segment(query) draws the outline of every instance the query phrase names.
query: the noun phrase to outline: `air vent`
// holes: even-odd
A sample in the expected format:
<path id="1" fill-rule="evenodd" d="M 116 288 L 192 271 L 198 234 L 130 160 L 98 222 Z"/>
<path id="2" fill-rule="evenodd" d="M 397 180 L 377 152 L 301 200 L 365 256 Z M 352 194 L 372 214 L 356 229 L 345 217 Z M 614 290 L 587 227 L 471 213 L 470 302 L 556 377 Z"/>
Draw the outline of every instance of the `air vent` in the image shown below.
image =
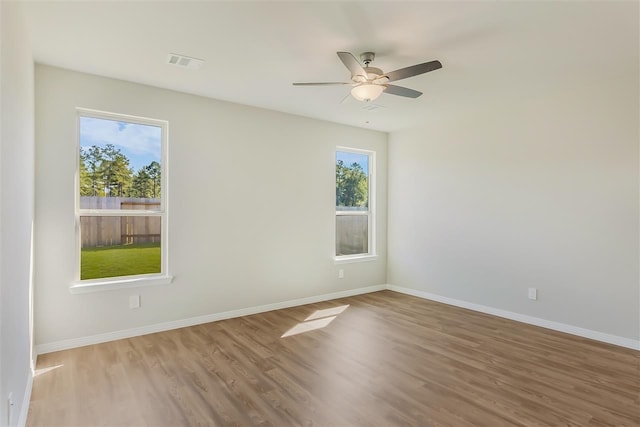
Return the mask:
<path id="1" fill-rule="evenodd" d="M 385 108 L 387 108 L 380 105 L 371 103 L 367 103 L 363 106 L 360 108 L 363 110 L 371 112 L 379 111 L 380 110 Z"/>
<path id="2" fill-rule="evenodd" d="M 200 69 L 205 60 L 190 57 L 183 55 L 171 53 L 168 55 L 167 62 L 168 64 L 173 65 L 180 67 L 194 69 Z"/>

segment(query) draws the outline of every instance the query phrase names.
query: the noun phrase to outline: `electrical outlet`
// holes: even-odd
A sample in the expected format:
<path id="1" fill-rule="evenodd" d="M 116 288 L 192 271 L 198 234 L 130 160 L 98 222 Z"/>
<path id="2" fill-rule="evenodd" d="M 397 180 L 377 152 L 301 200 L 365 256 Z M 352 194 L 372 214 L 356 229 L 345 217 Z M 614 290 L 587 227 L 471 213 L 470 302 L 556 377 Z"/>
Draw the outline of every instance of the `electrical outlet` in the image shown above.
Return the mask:
<path id="1" fill-rule="evenodd" d="M 129 305 L 130 309 L 135 309 L 140 308 L 140 295 L 131 295 L 129 298 Z"/>
<path id="2" fill-rule="evenodd" d="M 528 291 L 528 298 L 532 300 L 537 300 L 537 288 L 529 288 Z"/>
<path id="3" fill-rule="evenodd" d="M 343 269 L 339 269 L 338 272 L 338 278 L 342 279 L 343 277 L 344 279 L 344 271 Z"/>
<path id="4" fill-rule="evenodd" d="M 12 416 L 13 409 L 14 405 L 12 396 L 12 392 L 8 394 L 7 405 L 7 425 L 11 425 L 13 417 Z"/>

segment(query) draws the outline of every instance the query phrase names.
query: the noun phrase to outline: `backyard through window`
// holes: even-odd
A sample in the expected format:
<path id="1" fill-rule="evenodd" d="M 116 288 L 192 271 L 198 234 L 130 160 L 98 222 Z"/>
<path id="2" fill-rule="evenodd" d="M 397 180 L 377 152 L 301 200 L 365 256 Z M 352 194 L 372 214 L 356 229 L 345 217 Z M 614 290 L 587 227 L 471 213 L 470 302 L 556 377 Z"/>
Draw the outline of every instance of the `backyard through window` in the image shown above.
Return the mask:
<path id="1" fill-rule="evenodd" d="M 369 254 L 371 250 L 371 238 L 370 234 L 371 222 L 370 191 L 371 163 L 372 153 L 352 150 L 336 150 L 336 256 L 343 256 Z"/>
<path id="2" fill-rule="evenodd" d="M 154 125 L 151 120 L 125 120 L 116 115 L 105 114 L 87 115 L 81 113 L 79 119 L 79 202 L 80 280 L 163 273 L 163 257 L 162 247 L 164 207 L 162 198 L 163 182 L 163 124 Z"/>

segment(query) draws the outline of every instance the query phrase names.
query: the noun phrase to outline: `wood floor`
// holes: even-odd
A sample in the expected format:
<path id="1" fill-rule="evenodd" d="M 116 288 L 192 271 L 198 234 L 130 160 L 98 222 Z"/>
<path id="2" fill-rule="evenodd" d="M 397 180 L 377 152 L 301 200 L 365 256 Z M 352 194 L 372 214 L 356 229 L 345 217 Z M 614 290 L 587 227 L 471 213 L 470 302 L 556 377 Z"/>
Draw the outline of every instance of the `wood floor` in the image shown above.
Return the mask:
<path id="1" fill-rule="evenodd" d="M 48 354 L 39 356 L 27 426 L 104 426 L 318 426 L 577 426 L 581 427 L 640 426 L 640 352 L 575 337 L 389 291 L 373 293 Z"/>

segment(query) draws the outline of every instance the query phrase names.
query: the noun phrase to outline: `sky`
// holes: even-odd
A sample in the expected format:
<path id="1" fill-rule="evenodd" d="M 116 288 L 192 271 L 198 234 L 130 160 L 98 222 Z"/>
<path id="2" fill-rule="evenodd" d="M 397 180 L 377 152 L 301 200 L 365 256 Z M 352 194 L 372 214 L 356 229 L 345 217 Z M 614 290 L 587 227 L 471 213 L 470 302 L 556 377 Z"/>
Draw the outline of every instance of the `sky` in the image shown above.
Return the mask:
<path id="1" fill-rule="evenodd" d="M 365 174 L 368 174 L 368 154 L 363 154 L 350 152 L 340 151 L 336 151 L 336 160 L 342 160 L 345 165 L 350 165 L 355 162 L 361 165 Z"/>
<path id="2" fill-rule="evenodd" d="M 89 117 L 80 117 L 80 147 L 90 147 L 94 145 L 103 147 L 107 144 L 112 144 L 122 152 L 129 160 L 134 172 L 154 161 L 161 163 L 161 127 L 132 123 Z"/>

